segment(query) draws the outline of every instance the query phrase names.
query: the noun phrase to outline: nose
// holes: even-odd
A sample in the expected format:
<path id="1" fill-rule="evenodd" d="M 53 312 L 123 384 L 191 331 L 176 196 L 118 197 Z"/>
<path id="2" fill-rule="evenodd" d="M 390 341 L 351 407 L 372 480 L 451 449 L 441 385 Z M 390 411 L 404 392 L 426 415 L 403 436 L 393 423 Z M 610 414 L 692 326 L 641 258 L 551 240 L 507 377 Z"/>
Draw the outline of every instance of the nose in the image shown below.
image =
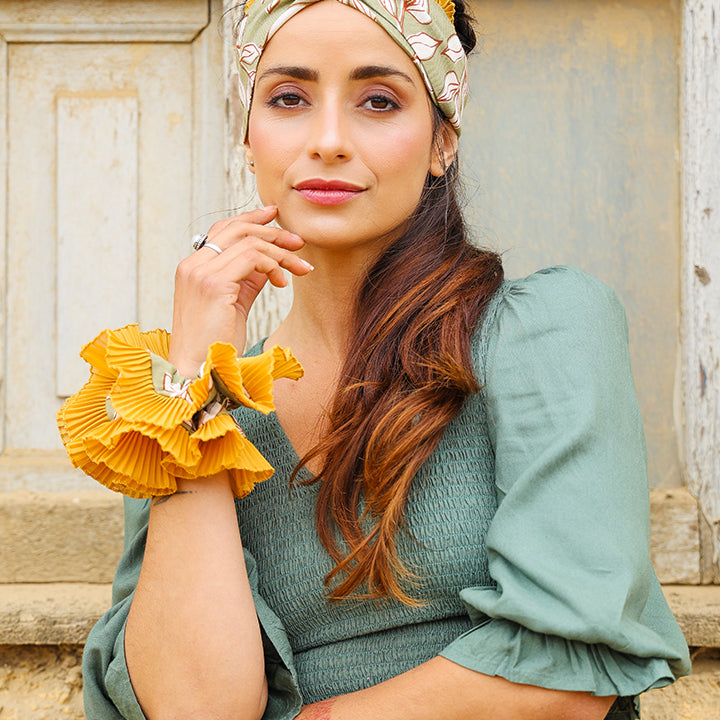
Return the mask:
<path id="1" fill-rule="evenodd" d="M 327 98 L 316 110 L 313 114 L 307 148 L 310 155 L 327 163 L 335 163 L 349 160 L 352 156 L 352 140 L 349 125 L 349 121 L 344 110 L 343 103 L 337 98 Z"/>

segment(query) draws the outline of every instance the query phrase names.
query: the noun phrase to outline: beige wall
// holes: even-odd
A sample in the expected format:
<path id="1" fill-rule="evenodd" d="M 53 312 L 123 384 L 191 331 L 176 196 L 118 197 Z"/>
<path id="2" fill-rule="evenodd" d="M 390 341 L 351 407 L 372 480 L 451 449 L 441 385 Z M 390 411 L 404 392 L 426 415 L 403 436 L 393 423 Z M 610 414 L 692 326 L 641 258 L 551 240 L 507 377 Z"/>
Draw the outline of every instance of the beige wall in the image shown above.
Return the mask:
<path id="1" fill-rule="evenodd" d="M 680 3 L 673 0 L 501 0 L 474 4 L 481 34 L 479 50 L 471 62 L 471 94 L 462 141 L 469 210 L 479 241 L 505 252 L 506 272 L 514 278 L 552 264 L 573 264 L 608 282 L 618 293 L 628 313 L 635 378 L 647 435 L 651 485 L 668 488 L 682 484 L 673 402 L 678 357 L 680 299 L 679 82 Z"/>

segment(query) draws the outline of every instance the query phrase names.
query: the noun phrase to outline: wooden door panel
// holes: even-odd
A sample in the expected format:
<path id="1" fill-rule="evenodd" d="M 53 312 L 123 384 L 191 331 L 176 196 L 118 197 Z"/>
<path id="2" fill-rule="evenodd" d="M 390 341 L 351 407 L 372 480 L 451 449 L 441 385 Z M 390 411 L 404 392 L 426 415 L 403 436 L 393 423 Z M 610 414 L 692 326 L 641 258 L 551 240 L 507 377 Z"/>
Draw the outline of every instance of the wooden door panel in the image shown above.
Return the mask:
<path id="1" fill-rule="evenodd" d="M 53 0 L 42 3 L 8 0 L 0 4 L 0 164 L 7 171 L 0 174 L 0 357 L 4 358 L 1 377 L 0 487 L 36 487 L 39 457 L 58 457 L 58 476 L 64 478 L 55 415 L 64 399 L 87 379 L 88 369 L 77 353 L 101 329 L 138 321 L 143 329 L 170 325 L 174 267 L 189 251 L 189 236 L 209 222 L 205 214 L 225 208 L 224 53 L 218 25 L 222 0 L 95 1 Z"/>
<path id="2" fill-rule="evenodd" d="M 189 44 L 111 44 L 102 49 L 86 44 L 11 44 L 9 62 L 8 330 L 7 335 L 8 377 L 21 379 L 7 386 L 6 407 L 20 409 L 6 428 L 6 448 L 13 450 L 28 448 L 49 449 L 59 447 L 54 415 L 63 399 L 81 385 L 88 372 L 77 356 L 79 348 L 103 328 L 132 322 L 168 326 L 172 291 L 172 268 L 187 250 L 187 228 L 190 222 L 192 130 L 192 53 Z"/>

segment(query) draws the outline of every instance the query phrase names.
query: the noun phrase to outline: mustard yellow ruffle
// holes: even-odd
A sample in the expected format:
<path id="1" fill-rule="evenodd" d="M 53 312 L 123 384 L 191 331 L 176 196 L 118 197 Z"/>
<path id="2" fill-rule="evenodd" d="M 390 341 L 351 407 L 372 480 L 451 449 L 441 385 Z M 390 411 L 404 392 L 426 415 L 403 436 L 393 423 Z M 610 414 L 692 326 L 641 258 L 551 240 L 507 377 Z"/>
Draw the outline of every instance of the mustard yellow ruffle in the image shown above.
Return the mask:
<path id="1" fill-rule="evenodd" d="M 91 366 L 90 378 L 80 391 L 66 401 L 58 413 L 57 420 L 62 439 L 72 463 L 110 489 L 138 498 L 170 494 L 177 490 L 176 478 L 204 477 L 226 469 L 231 475 L 233 492 L 238 498 L 248 494 L 256 483 L 271 476 L 274 470 L 247 438 L 226 408 L 244 405 L 266 414 L 274 409 L 272 391 L 274 380 L 283 377 L 298 379 L 304 372 L 290 351 L 279 347 L 250 358 L 238 358 L 233 345 L 218 342 L 211 345 L 197 379 L 173 386 L 166 394 L 156 391 L 152 376 L 152 354 L 167 360 L 170 335 L 162 330 L 140 332 L 135 324 L 117 330 L 105 330 L 81 350 L 81 355 Z M 112 409 L 113 417 L 109 417 L 108 406 Z"/>

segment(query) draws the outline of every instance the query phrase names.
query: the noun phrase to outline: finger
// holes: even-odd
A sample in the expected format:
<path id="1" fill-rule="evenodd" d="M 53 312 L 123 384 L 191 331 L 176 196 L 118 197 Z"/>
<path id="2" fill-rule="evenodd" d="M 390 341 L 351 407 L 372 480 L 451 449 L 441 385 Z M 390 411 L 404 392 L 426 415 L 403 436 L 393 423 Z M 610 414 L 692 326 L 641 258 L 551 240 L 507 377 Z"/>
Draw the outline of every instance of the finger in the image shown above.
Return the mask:
<path id="1" fill-rule="evenodd" d="M 268 281 L 268 276 L 253 270 L 245 279 L 238 296 L 239 300 L 248 291 L 253 294 L 253 299 L 262 289 Z"/>
<path id="2" fill-rule="evenodd" d="M 226 279 L 230 279 L 233 275 L 239 280 L 256 262 L 257 258 L 256 253 L 266 256 L 276 264 L 295 275 L 306 275 L 314 269 L 312 265 L 293 252 L 256 238 L 250 238 L 244 243 L 239 243 L 231 246 L 218 257 L 207 259 L 208 270 L 222 272 Z"/>
<path id="3" fill-rule="evenodd" d="M 290 251 L 296 251 L 304 247 L 304 241 L 299 236 L 280 228 L 244 224 L 242 225 L 229 225 L 220 233 L 208 238 L 202 247 L 191 254 L 202 258 L 204 263 L 214 252 L 216 255 L 236 245 L 249 241 L 259 240 L 266 244 L 272 245 Z"/>
<path id="4" fill-rule="evenodd" d="M 235 238 L 236 229 L 214 237 L 198 250 L 193 252 L 180 263 L 189 270 L 213 261 L 213 268 L 216 269 L 242 254 L 245 249 L 257 248 L 263 251 L 267 249 L 275 259 L 280 260 L 280 253 L 288 253 L 291 257 L 293 252 L 301 249 L 304 243 L 300 237 L 278 228 L 266 228 L 262 226 L 254 225 L 243 238 Z M 312 269 L 310 265 L 305 266 L 291 263 L 290 269 L 299 273 Z M 224 257 L 222 262 L 214 262 L 222 253 Z M 268 249 L 274 247 L 278 252 Z M 225 254 L 232 249 L 231 255 Z"/>
<path id="5" fill-rule="evenodd" d="M 208 238 L 212 238 L 222 231 L 230 225 L 239 221 L 250 224 L 265 225 L 270 222 L 278 215 L 278 207 L 273 205 L 268 205 L 248 212 L 240 215 L 218 221 L 211 226 L 207 232 Z"/>
<path id="6" fill-rule="evenodd" d="M 265 252 L 261 249 L 255 248 L 243 254 L 242 260 L 249 264 L 249 271 L 243 272 L 243 280 L 254 272 L 265 275 L 270 283 L 277 287 L 287 287 L 288 281 L 283 271 L 280 258 L 274 258 L 272 253 Z"/>
<path id="7" fill-rule="evenodd" d="M 233 219 L 222 230 L 209 238 L 212 242 L 225 249 L 245 238 L 257 238 L 269 243 L 291 250 L 298 250 L 305 244 L 301 237 L 282 228 L 272 226 L 249 223 L 239 219 Z"/>
<path id="8" fill-rule="evenodd" d="M 204 293 L 209 288 L 225 287 L 225 293 L 231 287 L 246 282 L 248 277 L 254 272 L 259 272 L 267 276 L 267 280 L 277 287 L 285 287 L 288 283 L 288 279 L 283 272 L 283 268 L 295 276 L 304 276 L 313 270 L 313 266 L 292 252 L 257 238 L 248 238 L 245 242 L 233 244 L 219 255 L 209 248 L 202 248 L 180 262 L 176 271 L 176 288 L 205 288 Z M 212 295 L 217 290 L 210 290 Z"/>

